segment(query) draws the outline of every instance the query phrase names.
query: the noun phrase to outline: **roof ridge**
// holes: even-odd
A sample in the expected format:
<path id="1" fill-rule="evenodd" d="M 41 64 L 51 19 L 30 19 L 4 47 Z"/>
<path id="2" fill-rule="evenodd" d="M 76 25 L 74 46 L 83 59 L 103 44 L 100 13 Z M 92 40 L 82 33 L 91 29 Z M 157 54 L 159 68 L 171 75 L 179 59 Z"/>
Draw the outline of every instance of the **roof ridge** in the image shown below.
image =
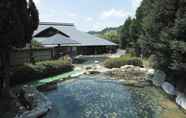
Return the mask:
<path id="1" fill-rule="evenodd" d="M 54 22 L 40 22 L 40 25 L 49 25 L 62 26 L 76 26 L 72 23 L 68 23 Z"/>

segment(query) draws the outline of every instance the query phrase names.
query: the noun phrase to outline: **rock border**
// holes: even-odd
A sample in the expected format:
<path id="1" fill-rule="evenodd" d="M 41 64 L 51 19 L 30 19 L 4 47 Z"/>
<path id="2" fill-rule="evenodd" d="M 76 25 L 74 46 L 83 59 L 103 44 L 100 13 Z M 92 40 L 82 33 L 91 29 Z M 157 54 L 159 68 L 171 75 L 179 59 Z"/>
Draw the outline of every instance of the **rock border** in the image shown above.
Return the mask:
<path id="1" fill-rule="evenodd" d="M 27 101 L 33 107 L 31 111 L 28 110 L 20 114 L 17 114 L 15 118 L 37 118 L 45 114 L 50 110 L 52 109 L 52 102 L 42 93 L 38 91 L 35 87 L 26 85 L 22 87 L 21 87 L 23 91 L 24 89 L 25 94 L 24 96 Z"/>
<path id="2" fill-rule="evenodd" d="M 167 95 L 175 97 L 175 100 L 176 104 L 185 110 L 186 110 L 186 95 L 183 94 L 176 90 L 176 87 L 170 83 L 166 81 L 166 75 L 163 71 L 159 70 L 152 69 L 148 68 L 143 68 L 131 65 L 126 65 L 119 68 L 114 68 L 106 71 L 105 74 L 108 75 L 106 74 L 113 76 L 111 75 L 116 75 L 120 76 L 120 72 L 124 72 L 125 73 L 133 71 L 134 72 L 138 72 L 143 73 L 145 74 L 144 79 L 141 80 L 141 78 L 136 80 L 134 79 L 136 81 L 140 81 L 137 83 L 129 83 L 129 85 L 133 85 L 139 87 L 143 86 L 143 84 L 146 85 L 150 85 L 151 82 L 152 83 L 152 85 L 162 89 Z M 126 81 L 130 81 L 130 79 L 123 82 L 127 84 Z M 150 82 L 150 83 L 144 83 L 146 82 Z M 119 79 L 117 78 L 117 80 L 121 80 Z M 142 81 L 142 85 L 141 84 Z"/>

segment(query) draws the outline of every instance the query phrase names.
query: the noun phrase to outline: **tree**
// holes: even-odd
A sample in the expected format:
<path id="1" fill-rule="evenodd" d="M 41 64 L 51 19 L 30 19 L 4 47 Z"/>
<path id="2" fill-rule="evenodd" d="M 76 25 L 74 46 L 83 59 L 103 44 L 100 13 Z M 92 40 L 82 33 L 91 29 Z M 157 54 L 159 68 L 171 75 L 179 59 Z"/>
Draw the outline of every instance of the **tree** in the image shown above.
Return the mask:
<path id="1" fill-rule="evenodd" d="M 106 39 L 113 42 L 117 44 L 119 44 L 119 35 L 117 31 L 110 31 L 103 34 L 100 34 L 99 37 Z"/>
<path id="2" fill-rule="evenodd" d="M 121 38 L 121 44 L 122 48 L 131 48 L 135 50 L 137 55 L 141 49 L 140 53 L 146 56 L 155 55 L 157 64 L 156 67 L 162 70 L 167 73 L 167 75 L 171 76 L 175 82 L 182 80 L 176 78 L 184 78 L 186 83 L 185 73 L 186 73 L 186 0 L 143 0 L 142 3 L 136 12 L 136 17 L 132 19 L 128 18 L 125 23 L 122 27 L 120 34 Z"/>
<path id="3" fill-rule="evenodd" d="M 35 29 L 36 30 L 37 29 L 39 22 L 38 12 L 33 1 L 31 0 L 29 0 L 29 2 L 28 4 L 26 0 L 1 0 L 0 3 L 0 52 L 2 68 L 2 75 L 4 75 L 2 78 L 2 85 L 3 91 L 5 94 L 8 90 L 9 92 L 9 85 L 10 79 L 9 81 L 10 71 L 10 53 L 13 48 L 21 48 L 25 47 L 26 43 L 30 43 L 30 42 L 32 39 L 32 35 Z"/>
<path id="4" fill-rule="evenodd" d="M 185 74 L 186 70 L 186 16 L 186 1 L 184 0 L 155 0 L 157 1 L 151 0 L 143 0 L 142 4 L 141 5 L 138 9 L 136 15 L 136 20 L 140 23 L 141 27 L 141 31 L 140 36 L 138 40 L 139 43 L 141 48 L 145 48 L 151 54 L 155 54 L 157 58 L 156 62 L 158 62 L 157 64 L 157 68 L 162 70 L 166 72 L 168 76 L 170 74 L 175 82 L 182 80 L 180 79 L 174 79 L 177 78 L 182 78 L 186 79 L 183 75 Z"/>
<path id="5" fill-rule="evenodd" d="M 32 43 L 32 48 L 42 48 L 43 47 L 42 44 L 41 44 L 37 41 L 36 40 L 32 40 L 31 45 Z"/>
<path id="6" fill-rule="evenodd" d="M 127 49 L 125 48 L 129 47 L 130 43 L 130 28 L 132 21 L 133 20 L 129 17 L 125 22 L 123 26 L 121 27 L 120 34 L 120 47 L 123 49 Z"/>

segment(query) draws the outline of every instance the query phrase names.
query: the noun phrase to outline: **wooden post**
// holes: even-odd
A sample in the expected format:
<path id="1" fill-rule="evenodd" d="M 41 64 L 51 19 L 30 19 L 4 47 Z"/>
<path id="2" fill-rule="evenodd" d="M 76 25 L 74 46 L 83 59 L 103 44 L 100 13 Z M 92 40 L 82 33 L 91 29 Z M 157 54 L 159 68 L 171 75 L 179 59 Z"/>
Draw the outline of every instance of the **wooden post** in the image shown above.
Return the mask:
<path id="1" fill-rule="evenodd" d="M 56 54 L 57 59 L 61 58 L 60 57 L 60 50 L 61 46 L 62 45 L 58 44 Z"/>

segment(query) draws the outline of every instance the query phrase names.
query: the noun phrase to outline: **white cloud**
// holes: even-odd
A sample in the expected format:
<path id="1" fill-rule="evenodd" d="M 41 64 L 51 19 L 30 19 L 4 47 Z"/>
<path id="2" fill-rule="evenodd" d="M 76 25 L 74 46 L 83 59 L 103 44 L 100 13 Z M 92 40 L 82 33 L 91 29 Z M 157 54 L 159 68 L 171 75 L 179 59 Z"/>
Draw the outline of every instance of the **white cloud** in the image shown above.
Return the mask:
<path id="1" fill-rule="evenodd" d="M 70 17 L 74 18 L 78 16 L 77 14 L 68 12 L 64 14 L 68 15 Z"/>
<path id="2" fill-rule="evenodd" d="M 114 7 L 108 8 L 102 11 L 99 11 L 94 14 L 90 14 L 91 12 L 87 14 L 83 14 L 85 13 L 80 10 L 81 11 L 74 11 L 74 10 L 70 8 L 68 9 L 63 9 L 67 7 L 66 6 L 57 8 L 59 7 L 52 6 L 51 8 L 46 4 L 42 4 L 46 1 L 42 0 L 34 0 L 34 1 L 40 10 L 41 13 L 40 14 L 41 21 L 50 21 L 73 23 L 77 26 L 77 28 L 84 31 L 95 30 L 102 30 L 103 28 L 110 27 L 115 27 L 120 25 L 124 23 L 125 19 L 129 16 L 134 17 L 136 9 L 140 6 L 142 0 L 130 0 L 129 6 L 125 8 Z"/>
<path id="3" fill-rule="evenodd" d="M 93 21 L 93 18 L 92 17 L 88 17 L 87 16 L 86 21 L 89 22 Z"/>
<path id="4" fill-rule="evenodd" d="M 142 1 L 143 0 L 132 0 L 132 6 L 135 11 L 136 11 L 136 10 L 140 5 Z"/>
<path id="5" fill-rule="evenodd" d="M 111 17 L 123 18 L 129 15 L 129 13 L 124 10 L 117 10 L 113 8 L 107 11 L 103 11 L 100 16 L 101 19 L 103 20 L 108 18 Z"/>

